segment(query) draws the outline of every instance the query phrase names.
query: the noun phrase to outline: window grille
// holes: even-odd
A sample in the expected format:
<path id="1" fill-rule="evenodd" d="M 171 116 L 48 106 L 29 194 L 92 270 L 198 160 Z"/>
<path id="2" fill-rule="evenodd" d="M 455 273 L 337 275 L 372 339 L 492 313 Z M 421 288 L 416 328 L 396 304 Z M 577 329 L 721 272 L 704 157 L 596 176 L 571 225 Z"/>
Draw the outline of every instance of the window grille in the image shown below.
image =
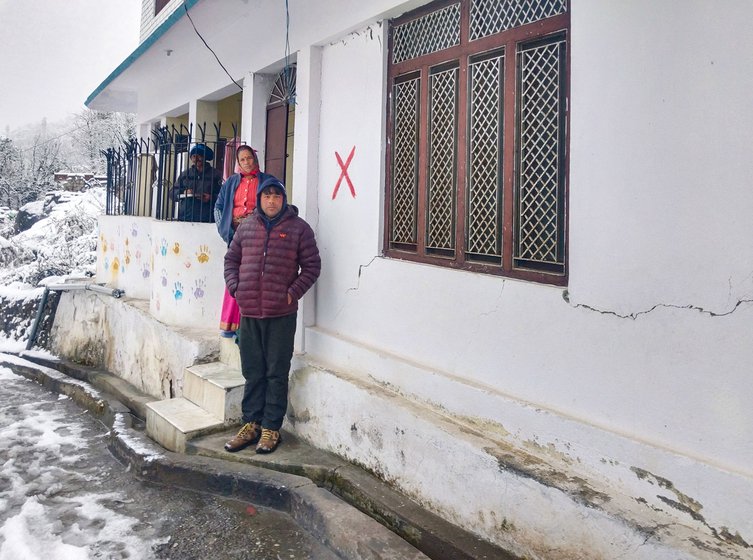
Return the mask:
<path id="1" fill-rule="evenodd" d="M 390 43 L 388 126 L 388 177 L 385 219 L 385 255 L 394 257 L 555 284 L 567 284 L 566 237 L 567 123 L 569 14 L 566 0 L 462 0 L 454 3 L 436 2 L 391 22 Z"/>
<path id="2" fill-rule="evenodd" d="M 427 231 L 427 248 L 451 256 L 455 247 L 454 229 L 456 169 L 457 92 L 458 68 L 451 68 L 433 73 L 431 77 L 430 91 L 429 147 L 428 208 Z"/>
<path id="3" fill-rule="evenodd" d="M 468 139 L 469 189 L 467 212 L 467 252 L 470 259 L 487 260 L 500 264 L 502 254 L 501 222 L 502 216 L 502 114 L 504 63 L 504 53 L 495 53 L 494 55 L 471 59 L 469 66 L 469 84 L 470 106 Z"/>
<path id="4" fill-rule="evenodd" d="M 460 44 L 460 3 L 439 10 L 394 28 L 393 63 L 397 63 L 427 54 L 436 52 Z"/>
<path id="5" fill-rule="evenodd" d="M 561 139 L 562 133 L 562 115 L 561 76 L 564 63 L 564 41 L 560 41 L 521 49 L 519 54 L 520 125 L 518 129 L 519 157 L 517 183 L 519 207 L 517 212 L 515 260 L 521 265 L 540 263 L 557 266 L 563 264 L 559 222 L 561 218 L 561 162 L 563 155 Z"/>
<path id="6" fill-rule="evenodd" d="M 394 92 L 395 104 L 395 121 L 393 139 L 393 171 L 392 210 L 394 216 L 391 241 L 398 244 L 417 244 L 417 204 L 418 168 L 418 96 L 420 81 L 417 77 L 395 84 Z"/>
<path id="7" fill-rule="evenodd" d="M 567 11 L 567 0 L 472 0 L 470 14 L 470 40 L 477 39 L 564 13 Z"/>

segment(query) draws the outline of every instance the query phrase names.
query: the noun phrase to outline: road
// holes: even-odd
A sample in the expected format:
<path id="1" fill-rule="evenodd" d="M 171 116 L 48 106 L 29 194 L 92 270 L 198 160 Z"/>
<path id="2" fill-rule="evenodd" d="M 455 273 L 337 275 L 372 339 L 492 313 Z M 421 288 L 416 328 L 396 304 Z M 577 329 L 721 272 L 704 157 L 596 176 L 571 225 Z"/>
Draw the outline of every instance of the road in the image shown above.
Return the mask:
<path id="1" fill-rule="evenodd" d="M 110 454 L 105 443 L 108 429 L 66 397 L 55 394 L 0 365 L 0 560 L 10 560 L 167 559 L 332 560 L 338 558 L 303 530 L 285 513 L 226 498 L 156 485 L 139 480 Z"/>

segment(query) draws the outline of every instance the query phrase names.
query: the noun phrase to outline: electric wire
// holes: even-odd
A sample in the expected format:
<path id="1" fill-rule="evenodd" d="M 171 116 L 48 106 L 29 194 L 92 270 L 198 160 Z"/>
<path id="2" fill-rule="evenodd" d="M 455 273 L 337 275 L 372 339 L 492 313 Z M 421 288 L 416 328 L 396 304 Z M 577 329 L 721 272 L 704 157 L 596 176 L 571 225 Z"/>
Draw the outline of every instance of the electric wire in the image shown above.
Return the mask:
<path id="1" fill-rule="evenodd" d="M 284 55 L 285 63 L 283 80 L 285 85 L 285 101 L 289 104 L 295 104 L 296 102 L 295 84 L 293 82 L 293 72 L 290 63 L 290 47 L 289 36 L 290 22 L 289 1 L 285 0 L 286 20 L 286 27 L 285 50 Z"/>
<path id="2" fill-rule="evenodd" d="M 195 32 L 207 48 L 214 56 L 218 63 L 228 76 L 242 92 L 243 88 L 232 76 L 227 69 L 223 64 L 218 56 L 215 52 L 209 45 L 200 33 L 196 27 L 189 13 L 187 5 L 184 0 L 183 5 L 186 14 Z"/>

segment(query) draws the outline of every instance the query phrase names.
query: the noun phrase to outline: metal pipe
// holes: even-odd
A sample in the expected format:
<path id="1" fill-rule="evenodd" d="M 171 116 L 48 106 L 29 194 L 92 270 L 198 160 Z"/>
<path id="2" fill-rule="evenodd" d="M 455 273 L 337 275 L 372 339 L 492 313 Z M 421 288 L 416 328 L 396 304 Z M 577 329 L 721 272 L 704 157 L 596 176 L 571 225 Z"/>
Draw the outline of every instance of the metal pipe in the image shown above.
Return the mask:
<path id="1" fill-rule="evenodd" d="M 123 296 L 125 292 L 124 290 L 109 288 L 90 282 L 85 283 L 75 283 L 50 285 L 45 287 L 27 343 L 26 350 L 30 350 L 36 339 L 38 327 L 42 317 L 47 301 L 49 292 L 54 291 L 87 290 L 112 296 L 112 297 L 119 298 Z"/>
<path id="2" fill-rule="evenodd" d="M 47 301 L 49 292 L 49 288 L 45 287 L 40 303 L 38 307 L 35 319 L 26 346 L 26 350 L 30 350 L 34 343 L 36 338 L 38 326 L 41 320 L 42 314 Z"/>
<path id="3" fill-rule="evenodd" d="M 79 290 L 83 289 L 88 290 L 118 298 L 122 297 L 126 292 L 123 290 L 114 288 L 110 288 L 89 282 L 85 283 L 78 283 L 58 284 L 46 286 L 48 289 L 54 291 L 62 291 Z"/>

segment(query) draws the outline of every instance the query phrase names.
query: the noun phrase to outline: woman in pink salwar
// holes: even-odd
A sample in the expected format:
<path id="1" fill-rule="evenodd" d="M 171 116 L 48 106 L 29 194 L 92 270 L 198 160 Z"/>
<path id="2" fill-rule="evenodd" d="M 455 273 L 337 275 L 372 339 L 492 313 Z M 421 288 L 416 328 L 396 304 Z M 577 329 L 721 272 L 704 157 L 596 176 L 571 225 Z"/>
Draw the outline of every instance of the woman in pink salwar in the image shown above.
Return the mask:
<path id="1" fill-rule="evenodd" d="M 234 233 L 241 221 L 251 214 L 256 206 L 256 196 L 258 184 L 272 176 L 259 171 L 259 165 L 256 152 L 249 145 L 240 145 L 236 152 L 237 168 L 239 172 L 232 175 L 225 181 L 220 190 L 214 209 L 215 222 L 222 238 L 229 246 Z M 220 335 L 229 338 L 236 337 L 236 332 L 240 323 L 240 312 L 236 301 L 225 288 L 220 321 Z"/>

